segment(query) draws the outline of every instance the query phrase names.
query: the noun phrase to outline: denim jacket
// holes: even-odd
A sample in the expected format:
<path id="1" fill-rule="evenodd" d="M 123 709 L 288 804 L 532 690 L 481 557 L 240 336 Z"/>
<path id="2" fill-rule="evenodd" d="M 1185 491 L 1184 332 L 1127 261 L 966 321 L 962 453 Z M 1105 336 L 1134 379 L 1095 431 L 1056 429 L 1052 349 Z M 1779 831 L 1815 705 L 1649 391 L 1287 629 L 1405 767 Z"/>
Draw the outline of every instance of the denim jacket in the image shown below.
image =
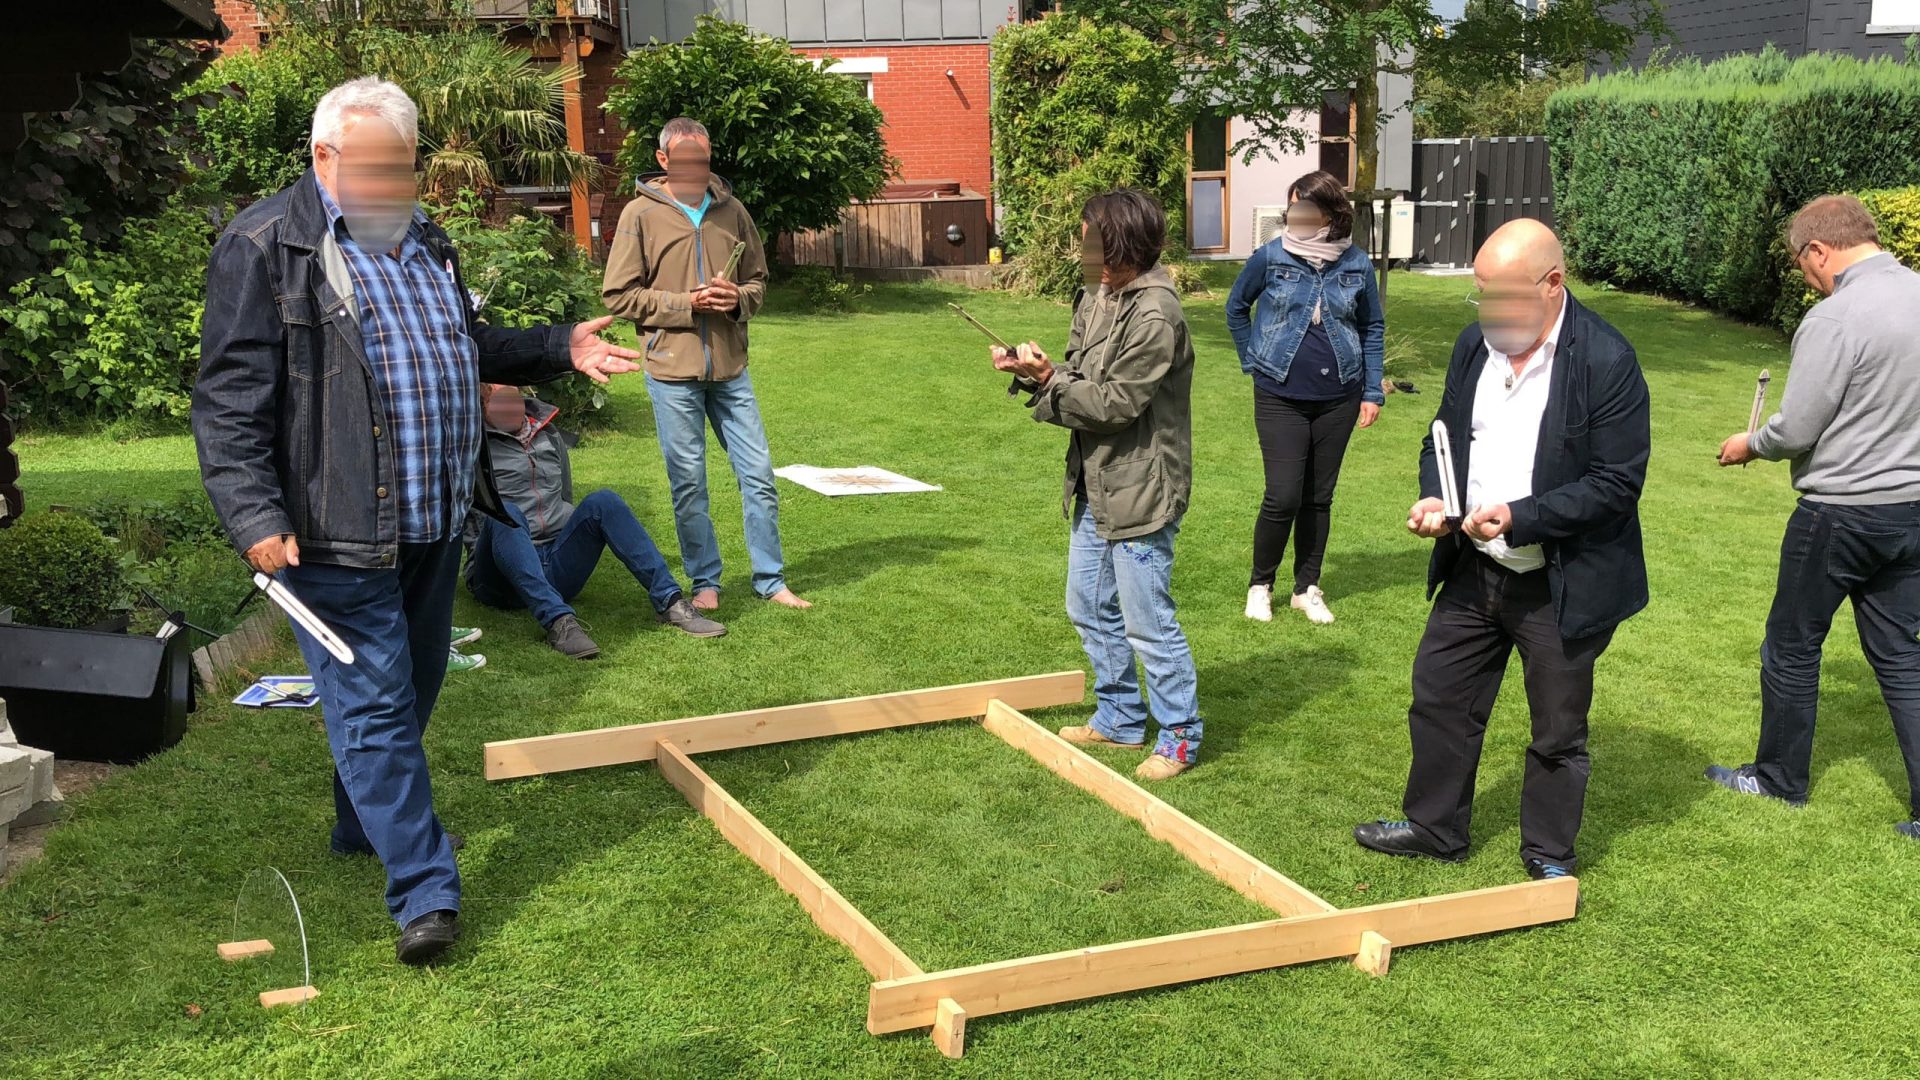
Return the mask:
<path id="1" fill-rule="evenodd" d="M 1226 321 L 1245 373 L 1260 372 L 1276 382 L 1283 382 L 1309 326 L 1317 299 L 1322 304 L 1322 322 L 1337 360 L 1341 383 L 1362 382 L 1362 401 L 1383 404 L 1384 314 L 1370 259 L 1360 246 L 1350 246 L 1335 263 L 1320 271 L 1286 251 L 1278 238 L 1254 252 L 1237 278 L 1226 304 Z"/>
<path id="2" fill-rule="evenodd" d="M 387 413 L 364 349 L 351 278 L 328 223 L 311 170 L 291 187 L 254 204 L 237 216 L 215 244 L 208 270 L 200 368 L 193 392 L 191 419 L 204 485 L 232 544 L 243 553 L 264 538 L 293 533 L 303 562 L 381 569 L 397 565 L 399 528 L 392 457 L 382 440 Z M 570 325 L 509 329 L 484 324 L 467 310 L 467 332 L 476 342 L 481 381 L 517 385 L 545 381 L 570 372 Z M 475 510 L 508 521 L 482 453 L 472 498 Z M 429 224 L 426 242 L 435 259 L 450 263 L 460 295 L 466 296 L 458 255 L 445 232 Z"/>

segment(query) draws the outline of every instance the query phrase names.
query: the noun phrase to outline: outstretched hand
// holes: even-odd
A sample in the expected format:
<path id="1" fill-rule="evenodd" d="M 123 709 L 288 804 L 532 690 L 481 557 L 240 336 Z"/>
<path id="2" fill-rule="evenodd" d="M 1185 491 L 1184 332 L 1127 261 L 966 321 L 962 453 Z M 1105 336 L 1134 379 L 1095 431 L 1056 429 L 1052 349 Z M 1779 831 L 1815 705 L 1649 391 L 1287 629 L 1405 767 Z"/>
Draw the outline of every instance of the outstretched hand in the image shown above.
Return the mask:
<path id="1" fill-rule="evenodd" d="M 614 321 L 611 315 L 576 324 L 572 330 L 569 344 L 571 361 L 574 369 L 598 383 L 609 383 L 608 375 L 629 373 L 640 370 L 640 365 L 632 362 L 641 358 L 641 354 L 634 350 L 616 345 L 598 335 Z"/>

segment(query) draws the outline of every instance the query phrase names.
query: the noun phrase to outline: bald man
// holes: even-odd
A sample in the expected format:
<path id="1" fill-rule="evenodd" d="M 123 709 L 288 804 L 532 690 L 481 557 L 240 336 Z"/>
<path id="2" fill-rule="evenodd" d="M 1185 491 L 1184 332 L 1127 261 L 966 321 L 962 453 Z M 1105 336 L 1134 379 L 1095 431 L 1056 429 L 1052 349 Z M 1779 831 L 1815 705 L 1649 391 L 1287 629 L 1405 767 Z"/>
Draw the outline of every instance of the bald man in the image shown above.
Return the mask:
<path id="1" fill-rule="evenodd" d="M 1649 397 L 1633 348 L 1616 330 L 1568 294 L 1562 248 L 1550 228 L 1522 219 L 1502 227 L 1489 238 L 1474 262 L 1481 320 L 1461 333 L 1453 352 L 1438 418 L 1446 426 L 1463 520 L 1450 520 L 1443 505 L 1439 458 L 1430 435 L 1420 458 L 1421 499 L 1410 508 L 1408 529 L 1435 542 L 1429 569 L 1429 597 L 1438 594 L 1414 662 L 1409 720 L 1413 756 L 1400 820 L 1378 820 L 1355 828 L 1356 842 L 1380 853 L 1458 861 L 1467 857 L 1474 785 L 1485 729 L 1512 650 L 1520 652 L 1533 737 L 1526 754 L 1520 822 L 1522 864 L 1534 880 L 1572 875 L 1589 769 L 1586 742 L 1595 664 L 1620 623 L 1646 606 L 1648 593 L 1637 507 L 1650 454 Z"/>

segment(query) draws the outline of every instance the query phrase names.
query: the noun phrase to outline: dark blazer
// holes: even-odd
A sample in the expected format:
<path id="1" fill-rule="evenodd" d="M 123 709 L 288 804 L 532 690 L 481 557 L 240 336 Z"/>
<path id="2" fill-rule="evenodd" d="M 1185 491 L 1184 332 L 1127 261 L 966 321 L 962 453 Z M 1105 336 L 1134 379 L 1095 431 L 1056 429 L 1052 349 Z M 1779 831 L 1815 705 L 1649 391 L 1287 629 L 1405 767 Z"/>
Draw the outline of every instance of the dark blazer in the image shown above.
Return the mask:
<path id="1" fill-rule="evenodd" d="M 243 552 L 263 539 L 290 532 L 298 539 L 303 562 L 370 568 L 396 566 L 399 515 L 388 494 L 395 486 L 393 461 L 385 439 L 386 411 L 364 348 L 357 316 L 330 283 L 323 263 L 329 223 L 311 170 L 291 187 L 252 205 L 233 220 L 214 246 L 208 271 L 200 366 L 193 393 L 192 424 L 205 488 L 233 546 Z M 468 307 L 466 332 L 476 342 L 480 382 L 539 383 L 570 372 L 570 325 L 514 329 L 494 327 L 477 319 Z M 475 510 L 509 522 L 493 484 L 485 455 L 481 455 L 473 496 Z M 467 296 L 458 254 L 445 232 L 429 222 L 425 243 L 434 258 L 451 265 L 459 295 Z"/>
<path id="2" fill-rule="evenodd" d="M 1514 546 L 1543 544 L 1558 628 L 1569 641 L 1609 630 L 1647 606 L 1648 586 L 1637 507 L 1650 455 L 1649 393 L 1632 346 L 1611 326 L 1569 295 L 1536 452 L 1532 496 L 1509 503 L 1514 520 L 1507 540 Z M 1454 349 L 1437 418 L 1446 424 L 1453 446 L 1458 488 L 1465 493 L 1472 446 L 1470 435 L 1476 388 L 1489 352 L 1477 323 L 1461 333 Z M 1457 532 L 1437 539 L 1430 561 L 1428 594 L 1431 598 L 1472 543 Z M 1423 444 L 1420 467 L 1422 497 L 1440 497 L 1438 461 L 1430 433 Z"/>

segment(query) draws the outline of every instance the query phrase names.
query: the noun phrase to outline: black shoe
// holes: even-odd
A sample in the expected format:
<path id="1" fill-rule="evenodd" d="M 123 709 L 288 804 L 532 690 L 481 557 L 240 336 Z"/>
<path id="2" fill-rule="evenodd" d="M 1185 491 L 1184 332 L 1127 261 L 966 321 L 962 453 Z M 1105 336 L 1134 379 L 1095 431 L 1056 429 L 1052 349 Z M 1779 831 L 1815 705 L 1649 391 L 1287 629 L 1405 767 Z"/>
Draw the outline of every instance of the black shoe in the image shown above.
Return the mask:
<path id="1" fill-rule="evenodd" d="M 1464 862 L 1465 854 L 1448 854 L 1434 850 L 1420 840 L 1418 834 L 1407 820 L 1379 820 L 1356 826 L 1353 831 L 1354 839 L 1363 847 L 1386 854 L 1407 857 L 1423 857 L 1445 862 Z"/>
<path id="2" fill-rule="evenodd" d="M 599 646 L 588 636 L 576 616 L 565 613 L 546 628 L 546 642 L 555 649 L 570 658 L 583 660 L 596 658 L 600 652 Z"/>
<path id="3" fill-rule="evenodd" d="M 1920 819 L 1894 825 L 1897 832 L 1910 839 L 1920 841 Z"/>
<path id="4" fill-rule="evenodd" d="M 1557 864 L 1534 858 L 1525 859 L 1525 866 L 1529 877 L 1534 881 L 1575 877 L 1572 867 Z"/>
<path id="5" fill-rule="evenodd" d="M 1765 789 L 1760 782 L 1755 764 L 1748 764 L 1735 768 L 1713 765 L 1708 766 L 1704 773 L 1705 778 L 1718 785 L 1738 793 L 1772 799 L 1796 807 L 1805 806 L 1805 800 L 1791 800 L 1773 794 Z"/>
<path id="6" fill-rule="evenodd" d="M 346 847 L 330 840 L 330 850 L 335 856 L 346 857 L 373 856 L 377 854 L 371 846 L 357 847 Z M 464 848 L 465 844 L 464 839 L 461 835 L 448 832 L 446 834 L 452 851 L 458 852 Z"/>
<path id="7" fill-rule="evenodd" d="M 666 610 L 657 615 L 658 621 L 672 626 L 692 636 L 703 638 L 724 636 L 728 629 L 722 624 L 704 615 L 685 598 L 681 597 L 673 601 Z"/>
<path id="8" fill-rule="evenodd" d="M 396 958 L 403 963 L 416 966 L 430 964 L 444 954 L 459 938 L 457 913 L 450 911 L 433 911 L 416 919 L 405 927 L 396 944 Z"/>

